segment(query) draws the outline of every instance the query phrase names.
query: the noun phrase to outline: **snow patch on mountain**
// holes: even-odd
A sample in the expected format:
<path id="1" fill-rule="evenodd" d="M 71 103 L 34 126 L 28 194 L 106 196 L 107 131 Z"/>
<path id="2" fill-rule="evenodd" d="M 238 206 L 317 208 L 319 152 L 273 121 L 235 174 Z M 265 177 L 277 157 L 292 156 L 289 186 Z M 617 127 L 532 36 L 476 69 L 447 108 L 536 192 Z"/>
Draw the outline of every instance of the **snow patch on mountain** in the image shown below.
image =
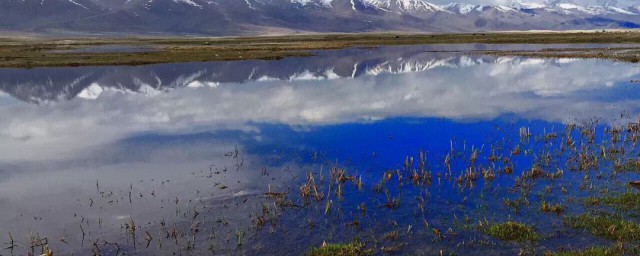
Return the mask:
<path id="1" fill-rule="evenodd" d="M 472 13 L 481 13 L 487 10 L 493 9 L 502 12 L 519 12 L 519 10 L 508 6 L 500 5 L 478 5 L 463 3 L 453 3 L 447 5 L 441 6 L 445 9 L 449 11 L 457 14 L 466 15 Z"/>
<path id="2" fill-rule="evenodd" d="M 576 12 L 580 12 L 589 14 L 594 15 L 602 14 L 602 10 L 601 10 L 597 8 L 592 8 L 580 6 L 572 3 L 560 3 L 555 5 L 557 7 L 561 10 L 567 11 L 565 12 L 567 13 Z"/>
<path id="3" fill-rule="evenodd" d="M 481 5 L 476 5 L 465 3 L 450 3 L 452 4 L 444 5 L 443 7 L 448 10 L 455 13 L 462 14 L 468 14 L 474 11 L 478 11 L 478 7 L 481 7 Z"/>
<path id="4" fill-rule="evenodd" d="M 389 12 L 404 13 L 451 13 L 461 15 L 484 13 L 490 11 L 521 13 L 530 13 L 532 9 L 538 12 L 547 12 L 565 15 L 640 15 L 640 5 L 632 6 L 619 4 L 615 2 L 606 2 L 598 5 L 579 3 L 569 0 L 546 0 L 542 2 L 533 0 L 524 1 L 514 0 L 510 5 L 490 4 L 474 4 L 455 2 L 444 5 L 433 4 L 427 0 L 284 0 L 299 7 L 317 7 L 330 8 L 341 5 L 336 3 L 350 3 L 352 10 L 358 12 L 368 8 Z M 164 0 L 178 4 L 182 4 L 202 9 L 207 8 L 214 8 L 220 4 L 219 0 Z M 148 9 L 161 0 L 122 0 L 122 9 L 130 9 L 131 5 L 139 3 Z M 250 10 L 260 10 L 260 6 L 283 3 L 270 0 L 243 0 Z M 99 0 L 61 0 L 88 10 L 95 4 L 102 7 Z M 16 3 L 39 2 L 43 5 L 54 1 L 50 0 L 9 0 Z M 115 4 L 111 4 L 108 9 L 119 9 Z"/>
<path id="5" fill-rule="evenodd" d="M 333 0 L 291 0 L 292 3 L 296 3 L 301 5 L 304 6 L 311 5 L 315 5 L 329 8 L 333 6 L 332 5 Z"/>
<path id="6" fill-rule="evenodd" d="M 73 4 L 74 4 L 81 7 L 85 9 L 89 9 L 87 7 L 73 0 L 67 0 L 70 2 Z"/>
<path id="7" fill-rule="evenodd" d="M 173 2 L 177 4 L 184 4 L 195 7 L 199 8 L 203 8 L 203 6 L 197 3 L 192 0 L 170 0 Z M 143 4 L 144 7 L 148 9 L 151 8 L 156 0 L 149 0 Z M 133 0 L 127 0 L 124 4 L 130 3 Z"/>
<path id="8" fill-rule="evenodd" d="M 191 0 L 172 0 L 176 3 L 180 3 L 178 4 L 182 3 L 190 5 L 196 7 L 202 8 L 202 6 Z"/>
<path id="9" fill-rule="evenodd" d="M 411 12 L 450 12 L 445 9 L 441 7 L 422 0 L 396 0 L 396 4 L 400 7 L 401 10 Z"/>
<path id="10" fill-rule="evenodd" d="M 638 15 L 638 13 L 637 9 L 635 13 L 624 9 L 613 6 L 607 6 L 606 8 L 613 12 L 616 12 L 621 14 L 632 15 Z"/>
<path id="11" fill-rule="evenodd" d="M 572 1 L 562 0 L 553 2 L 546 8 L 550 8 L 566 14 L 571 14 L 580 13 L 592 15 L 620 14 L 629 15 L 637 15 L 637 11 L 636 13 L 609 4 L 594 6 L 584 5 L 578 4 Z"/>
<path id="12" fill-rule="evenodd" d="M 423 0 L 351 0 L 352 5 L 355 10 L 355 5 L 354 1 L 359 1 L 363 5 L 368 7 L 373 8 L 379 9 L 385 11 L 391 11 L 397 8 L 399 12 L 400 11 L 413 13 L 422 12 L 444 12 L 449 13 L 449 11 L 442 7 L 428 2 Z"/>

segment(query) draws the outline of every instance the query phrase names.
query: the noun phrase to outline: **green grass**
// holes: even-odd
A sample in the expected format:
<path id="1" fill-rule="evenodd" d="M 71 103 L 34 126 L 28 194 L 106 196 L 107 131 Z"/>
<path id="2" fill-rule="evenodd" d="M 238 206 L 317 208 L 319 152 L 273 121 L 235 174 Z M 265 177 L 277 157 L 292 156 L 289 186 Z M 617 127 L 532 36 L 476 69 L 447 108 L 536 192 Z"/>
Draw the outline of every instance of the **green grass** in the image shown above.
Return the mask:
<path id="1" fill-rule="evenodd" d="M 308 255 L 313 256 L 349 256 L 366 255 L 370 255 L 373 253 L 369 250 L 364 250 L 364 243 L 356 242 L 341 244 L 326 244 L 320 247 L 316 248 L 315 247 L 310 250 Z"/>
<path id="2" fill-rule="evenodd" d="M 576 229 L 584 229 L 589 231 L 592 235 L 613 240 L 622 241 L 628 241 L 632 242 L 640 240 L 640 225 L 635 222 L 625 220 L 618 216 L 608 215 L 599 215 L 595 216 L 587 214 L 581 214 L 583 215 L 574 216 L 565 218 L 565 224 Z"/>
<path id="3" fill-rule="evenodd" d="M 505 241 L 515 241 L 519 242 L 528 241 L 534 241 L 539 239 L 540 237 L 534 230 L 533 228 L 525 224 L 520 223 L 511 221 L 508 222 L 493 224 L 483 231 L 484 233 L 497 239 Z"/>
<path id="4" fill-rule="evenodd" d="M 626 210 L 640 211 L 640 193 L 627 192 L 616 196 L 604 197 L 599 200 L 600 203 L 606 205 L 613 207 L 617 209 Z"/>

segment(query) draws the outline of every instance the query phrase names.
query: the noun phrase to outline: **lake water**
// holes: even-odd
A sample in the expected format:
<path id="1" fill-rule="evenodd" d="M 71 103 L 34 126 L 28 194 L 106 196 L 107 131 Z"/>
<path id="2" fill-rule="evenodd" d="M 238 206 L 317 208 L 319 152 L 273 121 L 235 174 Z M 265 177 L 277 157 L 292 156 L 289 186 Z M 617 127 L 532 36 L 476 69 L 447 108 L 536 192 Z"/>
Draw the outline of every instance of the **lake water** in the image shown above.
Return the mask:
<path id="1" fill-rule="evenodd" d="M 618 157 L 624 161 L 637 157 L 635 143 L 608 144 L 611 127 L 636 121 L 640 110 L 640 68 L 635 64 L 598 60 L 482 56 L 467 51 L 498 48 L 502 46 L 460 45 L 368 48 L 318 52 L 316 56 L 277 60 L 166 64 L 131 67 L 100 67 L 0 69 L 0 241 L 4 245 L 0 255 L 21 255 L 33 251 L 39 254 L 45 242 L 55 253 L 116 255 L 121 253 L 195 255 L 203 254 L 298 255 L 323 244 L 360 240 L 376 254 L 390 253 L 435 255 L 441 253 L 463 255 L 474 252 L 513 254 L 523 251 L 537 254 L 564 249 L 580 249 L 595 245 L 609 246 L 614 242 L 562 224 L 564 216 L 539 212 L 541 200 L 564 204 L 566 216 L 590 212 L 579 199 L 598 195 L 602 189 L 623 192 L 628 181 L 640 179 L 636 172 L 610 175 L 615 159 L 581 171 L 571 171 L 573 153 L 579 153 L 586 131 L 595 130 L 593 152 L 606 147 L 627 149 Z M 515 220 L 532 225 L 543 238 L 535 242 L 505 242 L 485 234 L 478 223 Z M 563 177 L 533 182 L 528 191 L 520 191 L 517 177 L 539 164 L 551 175 L 563 170 Z M 302 196 L 301 187 L 309 182 L 309 174 L 322 191 L 322 198 Z M 530 204 L 518 210 L 505 204 L 524 196 Z M 566 46 L 509 46 L 513 48 L 554 48 Z M 572 137 L 576 142 L 574 151 L 564 149 Z M 469 171 L 476 172 L 480 178 L 468 179 Z M 343 169 L 349 175 L 331 177 Z M 503 171 L 512 167 L 513 175 Z"/>

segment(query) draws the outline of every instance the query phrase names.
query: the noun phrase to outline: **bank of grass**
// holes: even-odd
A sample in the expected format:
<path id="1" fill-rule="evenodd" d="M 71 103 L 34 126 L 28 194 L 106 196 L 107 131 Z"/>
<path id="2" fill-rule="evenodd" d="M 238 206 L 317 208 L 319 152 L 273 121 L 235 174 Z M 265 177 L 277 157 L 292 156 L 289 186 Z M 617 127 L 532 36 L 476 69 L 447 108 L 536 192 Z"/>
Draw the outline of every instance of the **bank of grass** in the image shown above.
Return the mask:
<path id="1" fill-rule="evenodd" d="M 71 39 L 29 38 L 0 38 L 0 67 L 18 67 L 22 68 L 41 67 L 70 66 L 129 65 L 139 65 L 161 63 L 215 61 L 225 61 L 255 59 L 278 59 L 291 56 L 311 56 L 314 50 L 340 49 L 352 47 L 369 47 L 390 45 L 455 44 L 472 43 L 495 44 L 573 44 L 600 43 L 640 43 L 640 32 L 609 32 L 605 33 L 583 32 L 572 33 L 480 33 L 458 34 L 331 34 L 249 37 L 223 38 L 186 37 L 75 38 Z M 120 52 L 102 53 L 58 52 L 62 50 L 70 50 L 99 45 L 128 45 L 143 46 L 155 49 L 149 52 Z M 637 55 L 632 50 L 626 53 L 585 54 L 584 52 L 565 52 L 563 57 L 574 56 L 604 58 L 612 58 L 627 61 L 636 61 Z M 488 54 L 522 55 L 545 54 L 534 52 L 488 52 Z M 552 57 L 558 57 L 549 52 L 545 53 Z"/>
<path id="2" fill-rule="evenodd" d="M 351 243 L 339 244 L 324 244 L 320 247 L 314 247 L 309 251 L 308 255 L 313 256 L 357 256 L 370 255 L 373 253 L 369 250 L 365 250 L 365 244 L 356 241 Z"/>
<path id="3" fill-rule="evenodd" d="M 512 221 L 508 221 L 508 222 L 492 224 L 487 228 L 482 231 L 486 234 L 500 240 L 507 241 L 513 241 L 517 242 L 532 241 L 539 240 L 540 236 L 536 233 L 532 227 L 525 224 Z"/>

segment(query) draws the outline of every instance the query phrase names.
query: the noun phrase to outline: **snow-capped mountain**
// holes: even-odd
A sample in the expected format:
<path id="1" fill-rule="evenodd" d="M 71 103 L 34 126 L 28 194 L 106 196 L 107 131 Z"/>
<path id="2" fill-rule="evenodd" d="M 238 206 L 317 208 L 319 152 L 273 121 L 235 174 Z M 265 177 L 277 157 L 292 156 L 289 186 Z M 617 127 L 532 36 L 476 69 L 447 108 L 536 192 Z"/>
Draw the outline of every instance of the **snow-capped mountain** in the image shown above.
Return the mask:
<path id="1" fill-rule="evenodd" d="M 386 11 L 390 12 L 407 13 L 422 13 L 445 12 L 449 12 L 445 9 L 437 5 L 427 2 L 423 0 L 359 0 L 363 6 Z M 356 11 L 358 11 L 357 8 L 352 8 Z"/>
<path id="2" fill-rule="evenodd" d="M 597 6 L 580 4 L 569 0 L 550 0 L 543 4 L 517 1 L 509 5 L 478 5 L 459 3 L 437 5 L 424 0 L 1 0 L 0 5 L 0 30 L 48 32 L 53 31 L 131 33 L 147 33 L 227 35 L 262 34 L 266 33 L 327 32 L 401 31 L 424 32 L 457 32 L 546 29 L 553 30 L 576 29 L 631 28 L 640 27 L 640 6 L 615 5 L 616 1 Z"/>
<path id="3" fill-rule="evenodd" d="M 516 8 L 508 6 L 500 5 L 478 5 L 463 3 L 454 3 L 443 6 L 445 9 L 457 14 L 463 15 L 467 15 L 473 13 L 478 14 L 486 12 L 490 10 L 494 10 L 500 12 L 520 12 L 520 10 Z"/>
<path id="4" fill-rule="evenodd" d="M 637 10 L 636 12 L 615 6 L 616 5 L 604 5 L 594 6 L 582 5 L 570 0 L 555 0 L 546 5 L 539 5 L 533 9 L 543 9 L 549 11 L 561 13 L 569 15 L 574 14 L 599 15 L 621 14 L 624 15 L 638 15 Z"/>

